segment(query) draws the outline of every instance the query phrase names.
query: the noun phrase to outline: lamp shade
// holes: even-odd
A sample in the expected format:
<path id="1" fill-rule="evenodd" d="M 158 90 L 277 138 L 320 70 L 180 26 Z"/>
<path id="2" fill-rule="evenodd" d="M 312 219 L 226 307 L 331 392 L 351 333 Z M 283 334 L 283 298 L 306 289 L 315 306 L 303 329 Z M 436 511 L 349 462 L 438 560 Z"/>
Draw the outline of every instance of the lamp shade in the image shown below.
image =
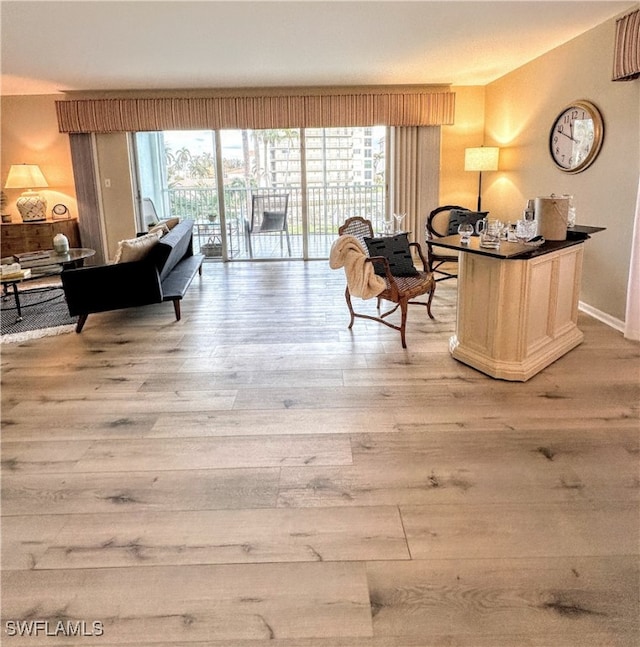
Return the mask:
<path id="1" fill-rule="evenodd" d="M 477 147 L 475 148 L 469 148 L 465 149 L 465 165 L 464 167 L 466 171 L 498 171 L 499 147 Z"/>
<path id="2" fill-rule="evenodd" d="M 28 164 L 21 164 L 17 165 L 11 165 L 5 186 L 7 189 L 25 189 L 44 188 L 49 186 L 43 174 L 38 165 Z"/>

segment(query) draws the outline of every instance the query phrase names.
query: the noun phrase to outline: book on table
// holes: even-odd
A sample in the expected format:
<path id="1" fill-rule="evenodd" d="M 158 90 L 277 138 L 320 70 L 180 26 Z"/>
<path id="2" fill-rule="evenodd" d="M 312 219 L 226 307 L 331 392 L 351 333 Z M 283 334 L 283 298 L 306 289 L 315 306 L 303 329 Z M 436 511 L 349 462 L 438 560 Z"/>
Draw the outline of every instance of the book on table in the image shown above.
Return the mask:
<path id="1" fill-rule="evenodd" d="M 21 262 L 37 260 L 46 259 L 50 256 L 50 251 L 35 251 L 33 252 L 29 252 L 14 254 L 13 257 L 16 261 Z"/>
<path id="2" fill-rule="evenodd" d="M 31 269 L 27 268 L 23 269 L 18 267 L 18 269 L 14 268 L 9 269 L 11 266 L 2 266 L 2 271 L 0 271 L 0 278 L 2 281 L 23 280 L 29 278 L 31 275 Z M 5 270 L 4 268 L 8 268 Z"/>

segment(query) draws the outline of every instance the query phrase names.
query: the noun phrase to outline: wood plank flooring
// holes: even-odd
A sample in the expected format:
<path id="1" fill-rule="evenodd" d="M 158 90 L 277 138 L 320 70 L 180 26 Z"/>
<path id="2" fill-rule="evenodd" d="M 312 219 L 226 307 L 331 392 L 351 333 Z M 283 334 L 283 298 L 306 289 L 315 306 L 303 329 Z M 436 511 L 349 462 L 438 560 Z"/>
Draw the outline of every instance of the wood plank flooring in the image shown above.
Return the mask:
<path id="1" fill-rule="evenodd" d="M 640 646 L 640 424 L 640 346 L 585 315 L 579 316 L 585 342 L 525 384 L 496 381 L 452 359 L 447 351 L 455 320 L 456 282 L 439 282 L 430 321 L 421 308 L 410 309 L 405 352 L 395 331 L 360 319 L 349 332 L 342 274 L 319 262 L 207 263 L 182 303 L 183 320 L 175 322 L 170 304 L 90 316 L 83 332 L 2 346 L 2 644 L 185 647 L 610 647 Z M 84 621 L 83 634 L 68 635 Z M 33 635 L 14 635 L 17 625 Z M 62 626 L 68 637 L 53 635 Z"/>

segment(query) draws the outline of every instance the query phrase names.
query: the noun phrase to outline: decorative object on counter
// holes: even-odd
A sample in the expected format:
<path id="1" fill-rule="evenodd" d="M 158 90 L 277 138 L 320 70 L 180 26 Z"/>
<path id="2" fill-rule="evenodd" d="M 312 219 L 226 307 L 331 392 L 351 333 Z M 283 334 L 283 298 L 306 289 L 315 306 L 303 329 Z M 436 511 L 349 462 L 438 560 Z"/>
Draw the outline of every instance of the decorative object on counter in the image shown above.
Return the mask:
<path id="1" fill-rule="evenodd" d="M 516 222 L 515 233 L 515 238 L 517 242 L 524 243 L 529 240 L 535 237 L 536 233 L 537 226 L 534 220 L 519 220 Z"/>
<path id="2" fill-rule="evenodd" d="M 535 218 L 535 199 L 529 199 L 523 213 L 523 219 L 529 221 L 533 221 Z"/>
<path id="3" fill-rule="evenodd" d="M 62 220 L 70 218 L 69 210 L 66 205 L 60 203 L 55 205 L 52 209 L 52 220 Z"/>
<path id="4" fill-rule="evenodd" d="M 19 212 L 20 212 L 23 222 L 33 222 L 46 220 L 46 211 L 47 203 L 43 196 L 32 190 L 38 188 L 45 188 L 49 186 L 43 174 L 38 165 L 28 164 L 23 164 L 19 165 L 12 165 L 10 168 L 5 188 L 16 189 L 26 189 L 16 203 Z"/>
<path id="5" fill-rule="evenodd" d="M 468 244 L 471 237 L 475 231 L 474 226 L 469 222 L 462 222 L 458 227 L 458 232 L 460 236 L 460 240 L 462 244 Z"/>
<path id="6" fill-rule="evenodd" d="M 53 241 L 53 247 L 55 252 L 59 254 L 67 254 L 70 248 L 68 239 L 63 233 L 59 233 L 54 236 Z"/>
<path id="7" fill-rule="evenodd" d="M 491 220 L 487 218 L 482 219 L 477 221 L 475 228 L 480 237 L 480 246 L 485 248 L 494 249 L 499 249 L 503 227 L 503 223 L 498 220 Z"/>
<path id="8" fill-rule="evenodd" d="M 548 197 L 539 197 L 535 199 L 535 218 L 538 224 L 538 233 L 548 240 L 555 241 L 566 240 L 568 218 L 569 200 L 565 197 L 559 197 L 552 194 Z"/>
<path id="9" fill-rule="evenodd" d="M 575 227 L 576 223 L 576 212 L 574 200 L 573 196 L 569 194 L 563 194 L 562 197 L 567 199 L 568 201 L 567 227 L 571 228 Z"/>
<path id="10" fill-rule="evenodd" d="M 482 171 L 497 171 L 499 159 L 499 147 L 483 147 L 471 148 L 465 149 L 465 159 L 464 170 L 479 172 L 477 211 L 481 211 L 481 198 L 482 176 Z"/>
<path id="11" fill-rule="evenodd" d="M 552 126 L 549 136 L 549 149 L 552 160 L 561 171 L 572 174 L 582 172 L 594 162 L 600 152 L 604 135 L 604 125 L 601 113 L 593 103 L 585 100 L 576 101 L 564 108 L 556 118 Z"/>
<path id="12" fill-rule="evenodd" d="M 546 241 L 543 236 L 538 235 L 531 239 L 524 242 L 525 245 L 530 247 L 534 247 L 534 248 L 542 246 Z"/>

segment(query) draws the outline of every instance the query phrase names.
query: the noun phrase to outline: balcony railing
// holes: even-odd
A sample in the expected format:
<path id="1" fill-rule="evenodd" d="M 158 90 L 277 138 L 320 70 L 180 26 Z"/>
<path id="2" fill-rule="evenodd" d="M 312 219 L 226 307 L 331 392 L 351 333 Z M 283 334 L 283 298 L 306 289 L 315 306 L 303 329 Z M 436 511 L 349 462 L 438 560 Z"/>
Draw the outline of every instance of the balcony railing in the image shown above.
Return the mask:
<path id="1" fill-rule="evenodd" d="M 385 214 L 385 198 L 383 185 L 346 185 L 312 186 L 307 188 L 308 240 L 307 246 L 309 258 L 326 258 L 340 226 L 348 217 L 359 215 L 371 220 L 375 231 L 382 231 Z M 247 258 L 244 222 L 250 218 L 251 195 L 270 192 L 289 193 L 288 225 L 293 249 L 292 257 L 302 258 L 303 228 L 302 193 L 300 185 L 266 189 L 228 188 L 224 190 L 228 258 Z M 166 201 L 171 215 L 193 219 L 196 224 L 194 243 L 197 252 L 204 244 L 211 243 L 221 249 L 222 237 L 219 220 L 218 192 L 214 187 L 192 188 L 174 188 L 166 190 Z M 262 258 L 281 257 L 280 245 L 275 245 L 272 249 L 267 245 L 259 249 L 257 256 Z"/>

